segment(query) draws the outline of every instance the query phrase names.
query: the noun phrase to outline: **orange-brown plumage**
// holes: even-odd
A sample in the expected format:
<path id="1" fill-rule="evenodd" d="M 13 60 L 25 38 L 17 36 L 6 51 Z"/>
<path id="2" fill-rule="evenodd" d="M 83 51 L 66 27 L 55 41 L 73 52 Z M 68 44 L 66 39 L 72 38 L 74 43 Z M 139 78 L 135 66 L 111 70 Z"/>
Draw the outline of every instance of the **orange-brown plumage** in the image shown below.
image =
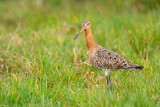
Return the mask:
<path id="1" fill-rule="evenodd" d="M 89 27 L 85 32 L 85 38 L 87 47 L 89 51 L 94 50 L 98 47 L 98 46 L 95 42 L 93 37 L 91 27 Z"/>

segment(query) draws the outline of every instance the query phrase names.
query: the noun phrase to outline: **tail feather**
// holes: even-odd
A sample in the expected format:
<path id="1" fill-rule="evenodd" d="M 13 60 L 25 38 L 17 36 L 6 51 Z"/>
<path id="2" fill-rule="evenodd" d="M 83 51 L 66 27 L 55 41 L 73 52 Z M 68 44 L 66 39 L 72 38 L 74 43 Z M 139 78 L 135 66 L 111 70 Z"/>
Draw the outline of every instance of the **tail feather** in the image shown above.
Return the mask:
<path id="1" fill-rule="evenodd" d="M 130 69 L 141 70 L 143 70 L 144 66 L 138 65 L 136 65 L 134 66 L 127 67 Z"/>

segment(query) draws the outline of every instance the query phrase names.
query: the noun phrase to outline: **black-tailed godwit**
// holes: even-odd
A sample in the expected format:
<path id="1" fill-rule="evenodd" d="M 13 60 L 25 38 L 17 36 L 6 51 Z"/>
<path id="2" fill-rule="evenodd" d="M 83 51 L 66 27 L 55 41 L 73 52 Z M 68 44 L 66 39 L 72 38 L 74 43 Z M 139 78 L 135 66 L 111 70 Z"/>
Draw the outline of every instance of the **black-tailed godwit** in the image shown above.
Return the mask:
<path id="1" fill-rule="evenodd" d="M 91 28 L 90 23 L 88 20 L 84 20 L 86 21 L 83 21 L 82 25 L 82 29 L 80 31 L 74 39 L 76 39 L 82 31 L 85 31 L 85 36 L 87 48 L 88 48 L 89 58 L 93 66 L 98 69 L 104 72 L 107 79 L 108 88 L 111 88 L 111 82 L 110 75 L 110 71 L 117 70 L 142 70 L 143 68 L 143 66 L 135 64 L 123 58 L 119 55 L 111 51 L 106 49 L 99 45 L 95 42 L 93 37 Z"/>

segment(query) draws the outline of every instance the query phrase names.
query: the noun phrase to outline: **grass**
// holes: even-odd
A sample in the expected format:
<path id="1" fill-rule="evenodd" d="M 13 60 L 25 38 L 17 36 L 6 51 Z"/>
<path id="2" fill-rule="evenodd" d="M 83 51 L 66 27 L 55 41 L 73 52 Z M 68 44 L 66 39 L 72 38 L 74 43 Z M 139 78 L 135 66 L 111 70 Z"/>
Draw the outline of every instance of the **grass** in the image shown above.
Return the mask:
<path id="1" fill-rule="evenodd" d="M 15 1 L 1 1 L 0 6 L 0 86 L 0 106 L 127 106 L 160 106 L 160 46 L 159 48 L 160 40 L 160 14 L 159 1 L 154 1 L 148 0 L 145 4 L 143 0 L 130 1 L 126 0 L 122 2 L 109 0 L 108 2 L 88 1 L 78 0 L 71 3 L 69 1 L 55 0 L 48 1 L 38 0 L 31 2 L 14 0 Z M 137 64 L 144 65 L 144 71 L 119 71 L 111 72 L 111 76 L 113 88 L 112 91 L 108 91 L 104 73 L 92 67 L 89 61 L 86 48 L 84 34 L 81 34 L 75 41 L 73 39 L 80 29 L 82 21 L 86 19 L 90 20 L 93 33 L 96 42 L 106 48 L 116 52 L 125 58 L 132 61 Z"/>

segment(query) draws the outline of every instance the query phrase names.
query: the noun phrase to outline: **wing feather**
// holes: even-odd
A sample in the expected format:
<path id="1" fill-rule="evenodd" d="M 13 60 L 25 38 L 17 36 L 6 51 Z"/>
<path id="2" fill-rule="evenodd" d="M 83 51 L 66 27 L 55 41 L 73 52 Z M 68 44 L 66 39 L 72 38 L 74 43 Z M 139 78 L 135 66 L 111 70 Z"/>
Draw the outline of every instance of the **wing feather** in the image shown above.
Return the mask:
<path id="1" fill-rule="evenodd" d="M 131 69 L 133 68 L 141 70 L 143 67 L 144 66 L 137 65 L 125 59 L 116 53 L 112 51 L 106 49 L 102 47 L 99 48 L 99 49 L 93 52 L 90 56 L 91 63 L 98 69 L 102 70 L 103 69 Z"/>

